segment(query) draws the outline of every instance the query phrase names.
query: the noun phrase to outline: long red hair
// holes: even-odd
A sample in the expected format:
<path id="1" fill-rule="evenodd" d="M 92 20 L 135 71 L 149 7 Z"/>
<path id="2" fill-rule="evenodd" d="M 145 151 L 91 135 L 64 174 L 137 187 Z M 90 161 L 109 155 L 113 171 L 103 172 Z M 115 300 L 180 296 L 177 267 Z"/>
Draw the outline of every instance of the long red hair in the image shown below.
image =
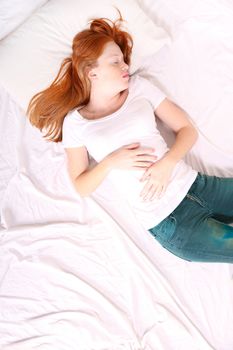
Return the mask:
<path id="1" fill-rule="evenodd" d="M 96 61 L 101 54 L 106 43 L 113 41 L 119 46 L 123 54 L 126 63 L 130 64 L 133 42 L 132 38 L 130 34 L 120 29 L 120 26 L 123 19 L 120 13 L 120 17 L 114 22 L 105 18 L 101 18 L 95 19 L 90 22 L 90 27 L 80 32 L 74 37 L 72 47 L 72 55 L 64 59 L 57 75 L 55 79 L 49 87 L 35 95 L 30 101 L 27 112 L 31 124 L 38 128 L 42 131 L 46 130 L 46 134 L 42 136 L 50 141 L 57 142 L 62 141 L 62 126 L 65 116 L 69 111 L 82 105 L 86 105 L 89 102 L 91 85 L 87 75 L 87 70 L 96 65 Z"/>

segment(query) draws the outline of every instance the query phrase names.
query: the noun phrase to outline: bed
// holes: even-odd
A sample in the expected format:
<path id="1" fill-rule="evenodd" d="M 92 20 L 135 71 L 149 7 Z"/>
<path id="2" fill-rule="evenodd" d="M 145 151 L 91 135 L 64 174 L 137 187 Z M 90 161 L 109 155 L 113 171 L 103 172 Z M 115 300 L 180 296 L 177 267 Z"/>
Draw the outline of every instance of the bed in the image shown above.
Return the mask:
<path id="1" fill-rule="evenodd" d="M 233 176 L 233 131 L 232 112 L 233 90 L 233 5 L 231 0 L 158 0 L 97 0 L 40 0 L 34 1 L 2 0 L 0 11 L 0 163 L 1 256 L 0 273 L 0 350 L 233 350 L 233 265 L 215 263 L 190 263 L 180 259 L 167 252 L 140 225 L 128 206 L 114 190 L 110 182 L 106 181 L 89 197 L 81 198 L 72 186 L 67 173 L 65 152 L 60 144 L 47 142 L 39 131 L 30 125 L 25 114 L 28 102 L 33 95 L 47 86 L 56 73 L 63 58 L 69 55 L 72 36 L 85 26 L 91 18 L 100 16 L 115 19 L 117 15 L 114 5 L 119 8 L 126 21 L 125 26 L 135 38 L 131 74 L 139 74 L 146 77 L 160 87 L 169 97 L 186 111 L 199 132 L 199 140 L 187 156 L 186 161 L 199 171 L 212 175 Z M 160 123 L 161 130 L 169 145 L 174 136 Z"/>

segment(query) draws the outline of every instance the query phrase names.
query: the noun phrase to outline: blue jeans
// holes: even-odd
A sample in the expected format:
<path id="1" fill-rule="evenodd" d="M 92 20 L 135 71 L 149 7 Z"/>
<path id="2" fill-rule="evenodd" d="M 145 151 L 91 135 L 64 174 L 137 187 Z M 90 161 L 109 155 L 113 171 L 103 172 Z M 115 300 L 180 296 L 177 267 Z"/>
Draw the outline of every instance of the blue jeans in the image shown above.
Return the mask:
<path id="1" fill-rule="evenodd" d="M 176 209 L 165 219 L 156 226 L 148 230 L 163 247 L 175 255 L 185 260 L 200 262 L 214 262 L 233 263 L 233 227 L 229 225 L 233 220 L 233 178 L 222 178 L 198 174 L 196 179 L 186 196 Z"/>

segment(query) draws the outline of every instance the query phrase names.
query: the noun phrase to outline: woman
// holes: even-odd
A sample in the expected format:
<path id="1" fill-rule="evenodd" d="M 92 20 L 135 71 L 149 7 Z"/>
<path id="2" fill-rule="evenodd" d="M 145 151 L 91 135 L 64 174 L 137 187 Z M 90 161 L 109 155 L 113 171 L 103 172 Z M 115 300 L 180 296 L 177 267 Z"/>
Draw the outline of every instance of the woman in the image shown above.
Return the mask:
<path id="1" fill-rule="evenodd" d="M 131 206 L 141 224 L 168 250 L 183 259 L 191 261 L 220 262 L 233 262 L 233 227 L 227 224 L 233 221 L 233 179 L 212 177 L 199 174 L 185 163 L 182 159 L 197 140 L 197 133 L 184 111 L 166 97 L 163 92 L 146 80 L 138 76 L 129 76 L 129 66 L 133 42 L 131 36 L 120 28 L 122 16 L 115 23 L 103 18 L 91 21 L 89 29 L 85 29 L 74 37 L 71 57 L 65 59 L 56 78 L 50 87 L 34 96 L 29 105 L 28 112 L 31 123 L 40 129 L 47 131 L 45 137 L 54 142 L 62 142 L 67 154 L 68 171 L 73 185 L 81 196 L 88 196 L 99 186 L 106 177 L 110 178 Z M 157 128 L 155 114 L 176 133 L 175 142 L 169 150 Z M 96 165 L 90 166 L 89 155 L 96 159 Z"/>

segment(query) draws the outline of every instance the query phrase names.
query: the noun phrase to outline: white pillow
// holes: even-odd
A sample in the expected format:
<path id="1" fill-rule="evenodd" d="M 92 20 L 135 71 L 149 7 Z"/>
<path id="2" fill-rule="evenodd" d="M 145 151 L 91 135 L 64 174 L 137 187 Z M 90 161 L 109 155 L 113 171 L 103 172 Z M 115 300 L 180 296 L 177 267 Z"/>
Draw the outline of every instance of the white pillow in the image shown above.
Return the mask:
<path id="1" fill-rule="evenodd" d="M 46 3 L 49 0 L 26 0 L 28 1 L 22 0 L 0 0 L 0 40 L 2 39 L 14 30 L 31 15 L 33 11 L 35 11 L 39 7 Z"/>
<path id="2" fill-rule="evenodd" d="M 13 96 L 18 103 L 26 110 L 30 99 L 34 94 L 48 86 L 55 77 L 63 59 L 71 53 L 72 40 L 75 34 L 86 27 L 88 20 L 97 17 L 106 17 L 114 20 L 119 16 L 113 5 L 118 7 L 127 23 L 126 27 L 133 36 L 134 42 L 131 71 L 133 73 L 141 66 L 145 58 L 153 54 L 166 44 L 170 43 L 170 37 L 162 28 L 157 26 L 147 17 L 134 0 L 100 0 L 96 1 L 88 0 L 50 0 L 13 33 L 0 43 L 0 81 Z"/>

